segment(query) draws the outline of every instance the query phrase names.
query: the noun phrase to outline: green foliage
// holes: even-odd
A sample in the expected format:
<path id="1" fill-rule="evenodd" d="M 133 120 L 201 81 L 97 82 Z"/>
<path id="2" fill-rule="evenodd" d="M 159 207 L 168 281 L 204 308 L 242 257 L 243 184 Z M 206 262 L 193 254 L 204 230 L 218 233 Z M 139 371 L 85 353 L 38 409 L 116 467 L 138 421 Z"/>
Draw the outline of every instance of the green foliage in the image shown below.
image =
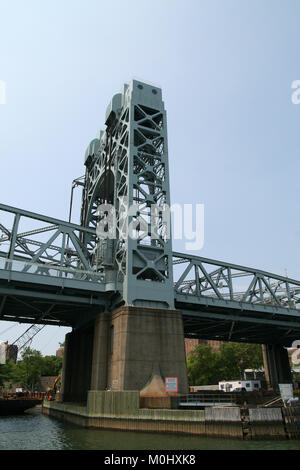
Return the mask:
<path id="1" fill-rule="evenodd" d="M 41 375 L 44 376 L 55 376 L 59 375 L 60 372 L 62 367 L 62 359 L 61 357 L 53 356 L 46 356 L 42 358 L 42 364 Z"/>
<path id="2" fill-rule="evenodd" d="M 202 344 L 197 346 L 187 359 L 188 375 L 190 385 L 203 385 L 216 384 L 222 380 L 230 380 L 241 379 L 244 370 L 248 368 L 257 369 L 262 367 L 263 363 L 262 349 L 260 345 L 240 343 L 223 343 L 219 350 L 213 350 L 210 345 Z"/>
<path id="3" fill-rule="evenodd" d="M 218 374 L 218 354 L 208 345 L 198 345 L 195 349 L 190 355 L 187 360 L 188 374 L 189 383 L 198 385 L 213 384 L 217 380 Z"/>
<path id="4" fill-rule="evenodd" d="M 11 359 L 8 359 L 6 363 L 7 364 L 0 365 L 0 386 L 3 386 L 4 381 L 9 381 L 13 379 L 14 377 L 16 365 L 14 363 Z"/>
<path id="5" fill-rule="evenodd" d="M 21 386 L 27 390 L 32 391 L 36 390 L 39 385 L 39 380 L 41 376 L 57 376 L 60 374 L 62 366 L 62 357 L 48 356 L 43 357 L 39 351 L 26 348 L 21 355 L 21 359 L 15 364 L 10 358 L 4 365 L 0 365 L 0 386 L 2 386 L 4 381 L 11 382 L 20 383 Z"/>
<path id="6" fill-rule="evenodd" d="M 33 391 L 38 387 L 39 379 L 41 374 L 42 366 L 42 356 L 40 351 L 35 350 L 31 350 L 30 348 L 26 348 L 23 352 L 21 361 L 18 362 L 15 372 L 15 380 L 21 383 L 22 387 L 28 390 Z"/>
<path id="7" fill-rule="evenodd" d="M 253 369 L 257 369 L 263 367 L 263 362 L 262 349 L 261 345 L 241 343 L 223 343 L 220 348 L 219 353 L 221 361 L 220 371 L 222 375 L 222 380 L 238 379 L 242 378 L 244 370 L 248 368 Z"/>

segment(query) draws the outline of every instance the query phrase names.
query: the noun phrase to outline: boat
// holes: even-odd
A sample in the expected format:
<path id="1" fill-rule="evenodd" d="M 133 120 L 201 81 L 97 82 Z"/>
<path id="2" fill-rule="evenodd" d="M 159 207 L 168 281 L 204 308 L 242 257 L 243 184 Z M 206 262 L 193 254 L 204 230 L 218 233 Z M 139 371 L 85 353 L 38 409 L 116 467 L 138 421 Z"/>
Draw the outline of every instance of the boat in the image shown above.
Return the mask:
<path id="1" fill-rule="evenodd" d="M 25 411 L 38 405 L 42 403 L 42 397 L 33 397 L 10 395 L 4 395 L 1 397 L 0 395 L 0 416 L 4 416 L 21 414 Z"/>

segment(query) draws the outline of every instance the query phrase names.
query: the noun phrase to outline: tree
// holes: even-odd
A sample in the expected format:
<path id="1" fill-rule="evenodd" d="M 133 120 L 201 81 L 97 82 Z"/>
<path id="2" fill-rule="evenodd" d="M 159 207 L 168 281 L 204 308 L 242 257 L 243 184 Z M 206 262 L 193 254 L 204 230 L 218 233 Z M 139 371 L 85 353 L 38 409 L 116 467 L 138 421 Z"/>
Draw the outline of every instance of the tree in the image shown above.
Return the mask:
<path id="1" fill-rule="evenodd" d="M 41 375 L 44 376 L 55 376 L 59 375 L 60 372 L 62 367 L 62 359 L 61 357 L 53 356 L 46 356 L 42 358 L 42 362 Z"/>
<path id="2" fill-rule="evenodd" d="M 243 376 L 243 371 L 248 368 L 259 369 L 263 364 L 263 359 L 261 346 L 256 344 L 236 343 L 223 343 L 218 351 L 214 350 L 208 345 L 202 344 L 198 345 L 188 358 L 187 362 L 189 382 L 192 385 L 203 385 L 216 384 L 222 380 L 240 380 Z"/>
<path id="3" fill-rule="evenodd" d="M 0 386 L 3 386 L 3 384 L 6 380 L 7 382 L 13 379 L 15 373 L 15 369 L 16 367 L 14 363 L 11 359 L 7 359 L 5 364 L 1 365 L 0 366 Z"/>
<path id="4" fill-rule="evenodd" d="M 22 359 L 19 363 L 18 361 L 15 372 L 15 379 L 22 384 L 23 387 L 28 390 L 33 391 L 38 387 L 40 377 L 42 368 L 42 356 L 40 351 L 34 350 L 29 349 L 31 348 L 26 348 L 21 355 Z"/>
<path id="5" fill-rule="evenodd" d="M 212 349 L 210 345 L 198 345 L 192 352 L 189 356 L 187 360 L 188 373 L 188 377 L 190 385 L 201 385 L 214 384 L 218 378 L 218 362 L 219 360 L 217 352 Z"/>
<path id="6" fill-rule="evenodd" d="M 230 343 L 223 343 L 220 348 L 219 352 L 220 356 L 220 373 L 222 377 L 221 380 L 238 380 L 242 378 L 244 370 L 248 368 L 255 369 L 260 369 L 263 365 L 263 358 L 261 345 L 242 343 Z"/>
<path id="7" fill-rule="evenodd" d="M 23 387 L 28 390 L 33 391 L 39 387 L 40 377 L 43 376 L 57 376 L 60 374 L 62 366 L 62 358 L 55 356 L 42 356 L 40 351 L 29 349 L 31 348 L 26 348 L 22 353 L 20 362 L 19 360 L 16 365 L 12 360 L 8 359 L 5 365 L 0 365 L 0 387 L 2 386 L 4 381 L 11 382 L 18 382 Z"/>

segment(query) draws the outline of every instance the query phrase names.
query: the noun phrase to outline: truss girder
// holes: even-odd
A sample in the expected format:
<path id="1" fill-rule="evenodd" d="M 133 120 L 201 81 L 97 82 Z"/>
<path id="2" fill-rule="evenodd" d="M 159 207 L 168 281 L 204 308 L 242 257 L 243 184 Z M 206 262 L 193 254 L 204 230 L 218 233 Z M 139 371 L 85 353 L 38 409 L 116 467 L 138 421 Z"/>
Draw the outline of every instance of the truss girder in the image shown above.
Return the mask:
<path id="1" fill-rule="evenodd" d="M 2 219 L 8 214 L 13 214 L 13 223 L 11 228 L 6 227 L 2 222 L 0 226 L 0 271 L 25 273 L 34 276 L 46 276 L 78 281 L 87 281 L 101 286 L 104 282 L 100 272 L 94 272 L 90 253 L 80 239 L 83 232 L 93 235 L 95 231 L 84 227 L 30 212 L 0 204 L 0 214 Z M 46 227 L 37 228 L 26 232 L 18 230 L 23 219 L 34 224 L 47 223 Z"/>
<path id="2" fill-rule="evenodd" d="M 289 311 L 294 312 L 297 317 L 300 312 L 300 281 L 295 280 L 260 270 L 190 255 L 186 255 L 179 253 L 173 253 L 173 262 L 178 280 L 174 282 L 175 297 L 186 297 L 190 303 L 199 303 L 204 304 L 212 299 L 229 303 L 237 308 L 244 309 L 243 305 L 249 306 L 249 303 L 254 310 L 259 310 L 263 307 L 267 312 L 268 306 L 272 312 L 281 311 L 287 314 Z"/>

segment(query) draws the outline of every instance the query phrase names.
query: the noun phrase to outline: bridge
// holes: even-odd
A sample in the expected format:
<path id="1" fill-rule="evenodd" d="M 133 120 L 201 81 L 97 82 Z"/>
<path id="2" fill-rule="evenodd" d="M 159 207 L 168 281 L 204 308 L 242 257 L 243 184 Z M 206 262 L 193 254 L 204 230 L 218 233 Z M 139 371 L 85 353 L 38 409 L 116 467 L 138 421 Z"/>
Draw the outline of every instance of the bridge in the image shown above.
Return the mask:
<path id="1" fill-rule="evenodd" d="M 122 283 L 112 282 L 106 283 L 102 272 L 95 271 L 88 253 L 80 240 L 80 233 L 96 234 L 96 230 L 27 211 L 0 204 L 1 221 L 8 220 L 10 214 L 13 220 L 11 228 L 1 223 L 0 254 L 0 315 L 2 320 L 38 324 L 76 327 L 95 319 L 99 312 L 111 309 L 114 297 L 122 292 Z M 186 254 L 173 252 L 173 267 L 180 268 L 174 281 L 173 294 L 176 308 L 182 311 L 186 337 L 251 342 L 267 344 L 272 340 L 289 347 L 300 335 L 300 281 L 294 280 L 255 269 Z M 22 218 L 32 224 L 32 229 L 22 233 L 18 227 L 22 225 Z M 44 223 L 43 227 L 37 228 L 37 223 Z"/>
<path id="2" fill-rule="evenodd" d="M 114 96 L 107 109 L 105 120 L 106 128 L 88 146 L 85 157 L 86 172 L 81 182 L 83 189 L 80 225 L 6 205 L 0 203 L 0 320 L 34 324 L 37 331 L 46 325 L 72 326 L 73 332 L 67 335 L 64 371 L 65 380 L 64 389 L 65 399 L 80 400 L 90 388 L 97 389 L 133 390 L 142 388 L 158 369 L 163 377 L 172 376 L 179 377 L 180 390 L 185 391 L 187 387 L 183 337 L 265 344 L 265 357 L 271 384 L 275 387 L 281 382 L 291 381 L 285 346 L 291 346 L 292 342 L 300 337 L 300 281 L 256 269 L 173 251 L 171 238 L 165 236 L 163 218 L 158 210 L 154 237 L 150 224 L 153 220 L 151 209 L 154 203 L 161 211 L 170 203 L 166 117 L 161 89 L 134 80 Z M 107 229 L 109 206 L 116 210 L 116 235 L 113 240 L 99 233 L 99 224 Z M 75 362 L 79 371 L 87 371 L 81 382 L 74 378 Z M 127 235 L 133 226 L 135 237 Z M 130 206 L 137 208 L 134 212 L 127 211 Z"/>

